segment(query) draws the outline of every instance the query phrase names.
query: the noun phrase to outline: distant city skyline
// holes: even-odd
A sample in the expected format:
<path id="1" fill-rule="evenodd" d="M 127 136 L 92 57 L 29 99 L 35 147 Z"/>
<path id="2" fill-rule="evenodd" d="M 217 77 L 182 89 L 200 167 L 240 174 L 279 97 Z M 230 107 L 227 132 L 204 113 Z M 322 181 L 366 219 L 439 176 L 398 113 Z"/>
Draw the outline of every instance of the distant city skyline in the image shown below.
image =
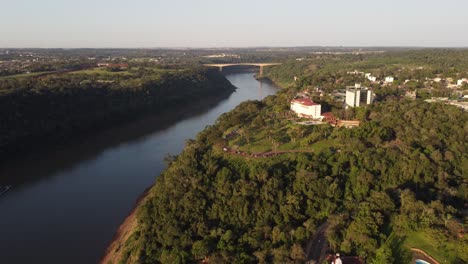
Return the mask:
<path id="1" fill-rule="evenodd" d="M 310 1 L 256 0 L 219 1 L 211 0 L 173 0 L 169 1 L 151 0 L 126 1 L 122 0 L 83 0 L 79 1 L 59 0 L 16 0 L 2 3 L 2 16 L 0 16 L 0 48 L 153 48 L 164 47 L 168 48 L 265 47 L 319 46 L 353 46 L 358 47 L 375 46 L 396 47 L 400 46 L 435 47 L 468 47 L 468 20 L 464 14 L 468 7 L 468 0 L 448 0 L 444 1 L 428 0 L 401 0 L 385 1 L 357 0 L 353 1 L 327 0 Z"/>

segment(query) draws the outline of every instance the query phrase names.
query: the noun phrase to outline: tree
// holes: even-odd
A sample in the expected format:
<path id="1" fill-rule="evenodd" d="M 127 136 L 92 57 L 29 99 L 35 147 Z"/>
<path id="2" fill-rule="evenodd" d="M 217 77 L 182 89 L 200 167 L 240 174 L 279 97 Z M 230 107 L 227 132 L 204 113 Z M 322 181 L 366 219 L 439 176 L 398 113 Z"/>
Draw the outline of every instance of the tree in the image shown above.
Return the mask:
<path id="1" fill-rule="evenodd" d="M 278 148 L 280 144 L 278 139 L 272 139 L 271 142 L 272 148 L 274 152 L 277 152 Z"/>
<path id="2" fill-rule="evenodd" d="M 247 144 L 248 145 L 250 145 L 251 136 L 250 131 L 248 128 L 241 128 L 243 129 L 239 129 L 238 133 L 243 137 Z"/>
<path id="3" fill-rule="evenodd" d="M 297 262 L 303 263 L 306 257 L 303 249 L 302 246 L 296 243 L 292 246 L 290 257 Z"/>
<path id="4" fill-rule="evenodd" d="M 192 254 L 198 259 L 203 259 L 204 257 L 209 255 L 210 251 L 211 251 L 209 243 L 207 240 L 201 240 L 194 242 L 192 246 Z"/>
<path id="5" fill-rule="evenodd" d="M 376 250 L 375 255 L 376 256 L 372 259 L 371 264 L 383 264 L 394 263 L 394 259 L 392 255 L 392 250 L 385 244 L 383 244 L 380 248 Z"/>
<path id="6" fill-rule="evenodd" d="M 289 136 L 292 142 L 296 142 L 296 140 L 299 135 L 298 130 L 297 132 L 297 128 L 292 128 L 294 129 L 288 129 L 287 133 Z"/>

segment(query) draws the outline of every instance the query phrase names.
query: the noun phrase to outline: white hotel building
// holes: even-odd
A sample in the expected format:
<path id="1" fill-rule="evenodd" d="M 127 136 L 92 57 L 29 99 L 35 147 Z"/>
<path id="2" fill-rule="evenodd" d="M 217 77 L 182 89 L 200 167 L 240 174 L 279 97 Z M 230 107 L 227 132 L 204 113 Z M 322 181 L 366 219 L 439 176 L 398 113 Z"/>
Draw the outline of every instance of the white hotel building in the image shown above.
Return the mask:
<path id="1" fill-rule="evenodd" d="M 318 119 L 322 118 L 321 113 L 321 105 L 314 102 L 311 99 L 307 98 L 299 98 L 291 101 L 291 110 L 295 112 L 299 117 L 305 117 L 309 118 Z"/>

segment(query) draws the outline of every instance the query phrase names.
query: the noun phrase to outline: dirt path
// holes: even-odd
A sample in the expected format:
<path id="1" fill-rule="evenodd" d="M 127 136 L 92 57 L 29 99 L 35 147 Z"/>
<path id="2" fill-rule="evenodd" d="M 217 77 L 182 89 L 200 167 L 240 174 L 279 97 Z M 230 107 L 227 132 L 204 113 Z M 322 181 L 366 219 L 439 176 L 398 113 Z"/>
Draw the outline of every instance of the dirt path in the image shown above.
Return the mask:
<path id="1" fill-rule="evenodd" d="M 325 257 L 328 245 L 327 242 L 325 235 L 325 232 L 328 226 L 328 222 L 325 222 L 325 223 L 321 225 L 317 228 L 316 232 L 309 242 L 308 242 L 306 250 L 306 256 L 307 262 L 305 263 L 321 263 Z"/>
<path id="2" fill-rule="evenodd" d="M 417 248 L 412 248 L 409 250 L 411 250 L 413 254 L 412 263 L 415 263 L 416 259 L 420 259 L 432 264 L 440 264 L 440 263 L 428 254 L 422 250 Z"/>

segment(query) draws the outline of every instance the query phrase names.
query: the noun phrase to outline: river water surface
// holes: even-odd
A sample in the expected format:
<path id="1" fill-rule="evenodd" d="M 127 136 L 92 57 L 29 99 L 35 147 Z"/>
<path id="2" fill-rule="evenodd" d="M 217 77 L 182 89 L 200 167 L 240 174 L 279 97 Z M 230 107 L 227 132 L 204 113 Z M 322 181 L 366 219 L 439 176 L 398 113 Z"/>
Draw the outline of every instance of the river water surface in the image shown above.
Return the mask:
<path id="1" fill-rule="evenodd" d="M 189 108 L 184 107 L 149 117 L 105 131 L 101 131 L 80 141 L 52 151 L 48 150 L 16 158 L 12 161 L 0 167 L 0 184 L 12 184 L 13 188 L 0 198 L 0 263 L 11 264 L 55 264 L 75 264 L 97 263 L 111 240 L 117 229 L 134 205 L 137 198 L 155 179 L 165 168 L 164 157 L 168 154 L 178 154 L 183 148 L 186 140 L 195 137 L 206 125 L 211 124 L 223 113 L 229 111 L 243 101 L 248 100 L 261 99 L 279 90 L 271 84 L 257 81 L 251 73 L 234 73 L 226 76 L 230 82 L 238 88 L 229 98 L 222 100 L 193 102 Z"/>

